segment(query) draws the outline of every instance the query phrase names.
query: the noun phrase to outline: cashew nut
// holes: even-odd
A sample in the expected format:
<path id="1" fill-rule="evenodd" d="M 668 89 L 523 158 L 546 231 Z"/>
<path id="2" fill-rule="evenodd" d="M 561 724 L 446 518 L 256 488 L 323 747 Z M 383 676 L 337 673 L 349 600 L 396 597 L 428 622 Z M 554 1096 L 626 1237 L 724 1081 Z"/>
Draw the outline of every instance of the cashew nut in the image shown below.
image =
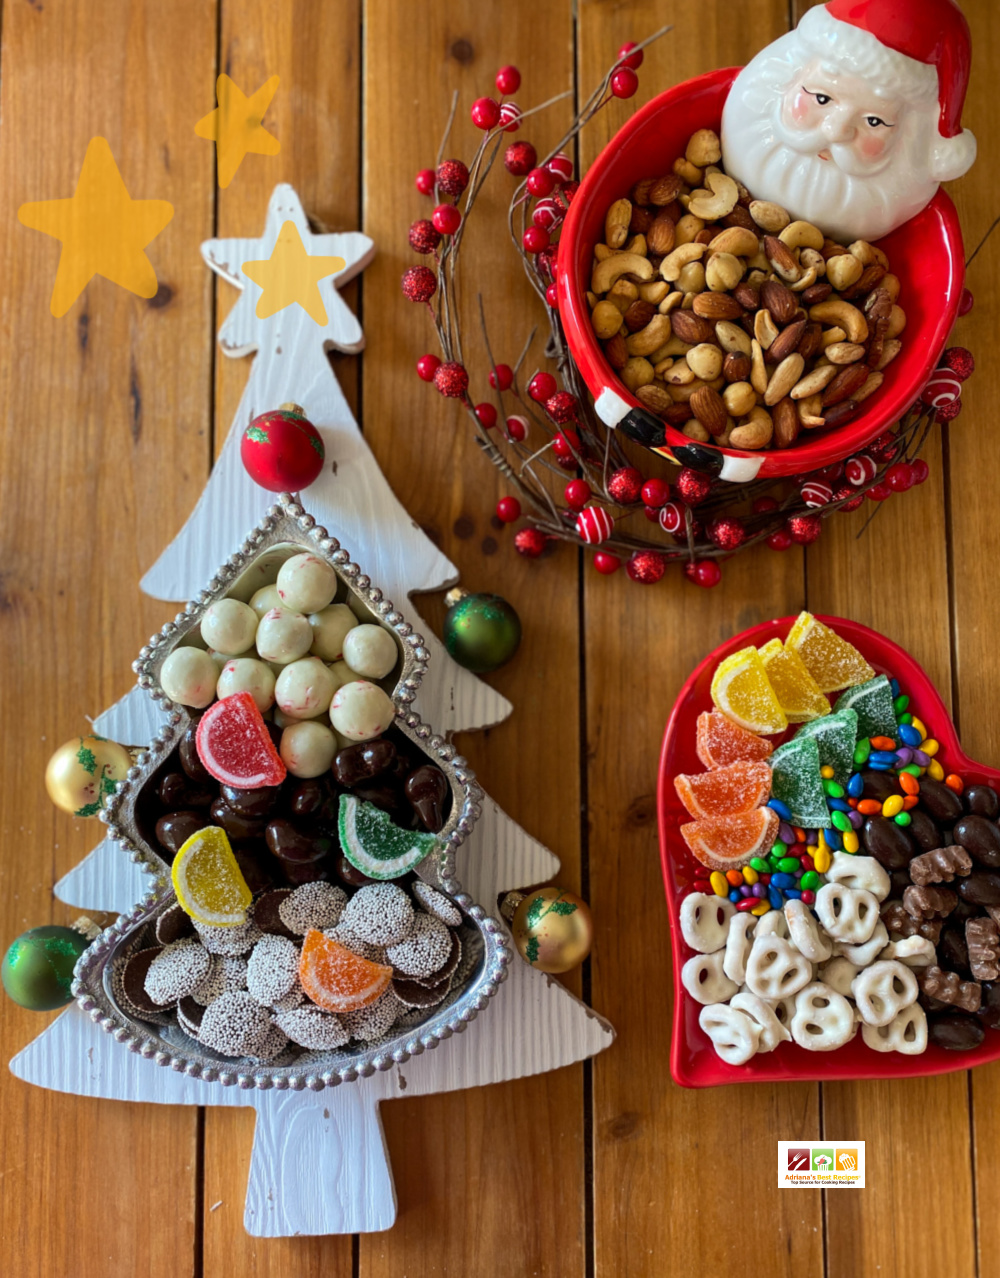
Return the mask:
<path id="1" fill-rule="evenodd" d="M 597 303 L 592 312 L 591 319 L 596 336 L 601 340 L 608 340 L 620 331 L 622 324 L 622 314 L 612 301 L 602 300 Z"/>
<path id="2" fill-rule="evenodd" d="M 815 305 L 809 311 L 810 320 L 841 327 L 850 341 L 863 344 L 867 339 L 869 334 L 868 325 L 864 315 L 859 309 L 842 300 L 831 300 Z"/>
<path id="3" fill-rule="evenodd" d="M 602 243 L 597 243 L 594 247 L 594 256 L 597 262 L 603 262 L 615 252 L 606 245 Z"/>
<path id="4" fill-rule="evenodd" d="M 682 304 L 684 295 L 681 291 L 674 291 L 668 293 L 658 305 L 658 309 L 661 314 L 668 314 Z"/>
<path id="5" fill-rule="evenodd" d="M 672 331 L 670 317 L 656 313 L 646 326 L 633 334 L 626 339 L 626 348 L 631 356 L 647 356 L 656 351 L 668 341 Z"/>
<path id="6" fill-rule="evenodd" d="M 621 251 L 637 254 L 641 256 L 648 256 L 648 250 L 647 240 L 645 234 L 637 233 L 623 246 Z"/>
<path id="7" fill-rule="evenodd" d="M 817 276 L 822 277 L 826 275 L 826 261 L 821 252 L 808 248 L 803 248 L 800 255 L 800 265 L 807 269 L 816 268 Z"/>
<path id="8" fill-rule="evenodd" d="M 769 407 L 773 407 L 786 396 L 801 378 L 805 363 L 803 357 L 794 351 L 776 367 L 771 377 L 764 395 L 765 404 Z"/>
<path id="9" fill-rule="evenodd" d="M 670 291 L 668 285 L 663 280 L 653 280 L 642 284 L 638 288 L 638 294 L 641 299 L 657 305 L 665 299 Z"/>
<path id="10" fill-rule="evenodd" d="M 706 245 L 694 242 L 690 242 L 679 245 L 668 255 L 663 260 L 660 267 L 660 273 L 663 279 L 669 282 L 674 282 L 678 280 L 684 267 L 695 261 L 700 261 L 706 252 Z M 647 259 L 643 259 L 650 273 L 643 275 L 642 279 L 649 279 L 652 273 L 652 268 Z M 595 282 L 595 291 L 607 291 L 598 289 Z"/>
<path id="11" fill-rule="evenodd" d="M 729 176 L 720 172 L 713 172 L 706 175 L 705 184 L 710 194 L 697 198 L 693 196 L 689 208 L 694 215 L 707 220 L 717 220 L 731 213 L 738 201 L 739 194 L 736 182 Z"/>
<path id="12" fill-rule="evenodd" d="M 827 260 L 827 280 L 839 291 L 850 287 L 860 279 L 864 267 L 860 260 L 852 254 L 839 254 Z"/>
<path id="13" fill-rule="evenodd" d="M 734 288 L 742 278 L 744 271 L 743 264 L 738 257 L 726 252 L 713 252 L 704 271 L 705 281 L 710 290 L 716 292 L 726 292 Z"/>
<path id="14" fill-rule="evenodd" d="M 593 291 L 600 294 L 607 293 L 620 277 L 627 274 L 634 275 L 643 281 L 649 280 L 653 277 L 654 269 L 648 258 L 628 253 L 616 253 L 597 263 L 592 272 L 591 286 Z M 703 250 L 704 246 L 698 246 Z"/>
<path id="15" fill-rule="evenodd" d="M 665 374 L 663 380 L 670 386 L 681 386 L 688 385 L 694 381 L 696 376 L 695 372 L 685 360 L 678 360 Z"/>
<path id="16" fill-rule="evenodd" d="M 860 261 L 864 268 L 875 263 L 877 259 L 875 250 L 871 244 L 862 240 L 858 240 L 851 244 L 848 251 Z"/>
<path id="17" fill-rule="evenodd" d="M 825 425 L 825 420 L 822 414 L 822 396 L 817 394 L 798 401 L 797 405 L 800 423 L 806 429 L 813 429 Z"/>
<path id="18" fill-rule="evenodd" d="M 608 293 L 606 299 L 611 302 L 624 314 L 638 297 L 638 290 L 636 285 L 627 279 L 618 279 Z"/>
<path id="19" fill-rule="evenodd" d="M 706 280 L 706 271 L 701 262 L 695 261 L 687 264 L 682 270 L 676 282 L 676 288 L 686 294 L 696 294 L 705 290 Z"/>
<path id="20" fill-rule="evenodd" d="M 748 211 L 755 222 L 767 233 L 776 234 L 789 225 L 790 217 L 786 210 L 779 205 L 768 201 L 755 200 L 750 203 Z"/>
<path id="21" fill-rule="evenodd" d="M 679 157 L 673 163 L 673 172 L 692 188 L 700 185 L 703 179 L 703 171 L 684 157 Z"/>
<path id="22" fill-rule="evenodd" d="M 751 257 L 758 251 L 760 242 L 757 236 L 751 231 L 743 227 L 729 227 L 721 232 L 711 242 L 710 249 L 713 254 L 718 253 L 731 254 L 736 257 Z"/>
<path id="23" fill-rule="evenodd" d="M 728 353 L 740 353 L 751 356 L 751 339 L 744 329 L 739 325 L 731 321 L 719 320 L 715 327 L 716 336 L 722 349 Z"/>
<path id="24" fill-rule="evenodd" d="M 763 308 L 756 312 L 754 323 L 754 334 L 763 350 L 768 350 L 778 336 L 779 330 L 775 324 L 769 309 Z"/>
<path id="25" fill-rule="evenodd" d="M 824 351 L 826 347 L 846 340 L 847 336 L 846 332 L 840 327 L 835 326 L 824 331 L 821 336 L 822 348 Z"/>
<path id="26" fill-rule="evenodd" d="M 773 435 L 773 424 L 770 414 L 760 407 L 756 407 L 752 411 L 748 421 L 733 430 L 730 437 L 730 442 L 733 447 L 745 449 L 758 449 L 764 447 L 770 442 Z"/>
<path id="27" fill-rule="evenodd" d="M 816 283 L 819 277 L 817 268 L 814 264 L 808 267 L 805 275 L 799 280 L 787 286 L 794 292 L 801 292 Z"/>
<path id="28" fill-rule="evenodd" d="M 759 341 L 753 340 L 751 344 L 751 367 L 750 382 L 757 394 L 764 395 L 768 386 L 768 375 L 763 356 L 763 352 Z"/>
<path id="29" fill-rule="evenodd" d="M 789 393 L 793 400 L 804 400 L 819 394 L 833 379 L 839 370 L 836 365 L 829 364 L 813 369 L 803 378 L 794 385 Z"/>
<path id="30" fill-rule="evenodd" d="M 779 239 L 790 248 L 807 248 L 818 250 L 822 248 L 825 236 L 816 226 L 806 221 L 800 220 L 791 223 L 780 232 Z"/>
<path id="31" fill-rule="evenodd" d="M 706 227 L 703 220 L 691 214 L 687 213 L 678 220 L 675 227 L 675 246 L 680 246 L 692 242 L 698 233 Z"/>

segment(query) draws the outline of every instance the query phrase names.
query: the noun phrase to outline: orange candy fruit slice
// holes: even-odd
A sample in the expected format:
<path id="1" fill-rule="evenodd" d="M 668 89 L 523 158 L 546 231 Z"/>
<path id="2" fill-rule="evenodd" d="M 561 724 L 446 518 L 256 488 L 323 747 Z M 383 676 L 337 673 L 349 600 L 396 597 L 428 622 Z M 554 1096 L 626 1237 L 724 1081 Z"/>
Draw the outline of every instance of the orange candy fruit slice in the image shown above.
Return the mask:
<path id="1" fill-rule="evenodd" d="M 749 813 L 735 816 L 702 819 L 680 826 L 680 832 L 695 857 L 706 867 L 723 871 L 744 865 L 754 857 L 764 855 L 773 845 L 777 837 L 780 821 L 776 812 L 769 808 L 758 808 Z"/>
<path id="2" fill-rule="evenodd" d="M 720 712 L 707 710 L 698 716 L 696 748 L 699 759 L 707 769 L 722 768 L 739 761 L 760 761 L 769 757 L 775 748 L 771 742 L 744 728 Z"/>
<path id="3" fill-rule="evenodd" d="M 376 1001 L 388 988 L 393 974 L 393 968 L 366 960 L 314 928 L 305 935 L 299 965 L 300 981 L 306 994 L 315 1004 L 332 1013 L 345 1013 L 361 1009 Z"/>
<path id="4" fill-rule="evenodd" d="M 674 782 L 677 793 L 688 812 L 695 818 L 738 815 L 750 812 L 767 801 L 771 791 L 771 771 L 768 763 L 739 761 L 726 767 L 698 774 L 676 776 Z"/>

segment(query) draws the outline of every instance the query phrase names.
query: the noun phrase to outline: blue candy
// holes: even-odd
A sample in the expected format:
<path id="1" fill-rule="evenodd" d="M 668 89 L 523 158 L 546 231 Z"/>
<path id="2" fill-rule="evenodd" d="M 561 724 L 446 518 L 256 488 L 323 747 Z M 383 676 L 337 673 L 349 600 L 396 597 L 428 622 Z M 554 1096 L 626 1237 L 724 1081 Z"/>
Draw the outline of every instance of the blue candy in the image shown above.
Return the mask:
<path id="1" fill-rule="evenodd" d="M 894 678 L 890 680 L 890 687 L 892 695 L 894 699 L 899 696 L 900 690 L 900 686 L 897 680 Z"/>
<path id="2" fill-rule="evenodd" d="M 778 910 L 782 909 L 783 903 L 782 893 L 773 886 L 773 880 L 771 885 L 768 890 L 768 899 L 769 903 L 773 909 Z"/>
<path id="3" fill-rule="evenodd" d="M 785 889 L 794 887 L 796 881 L 794 875 L 778 872 L 771 875 L 771 886 L 776 888 Z"/>
<path id="4" fill-rule="evenodd" d="M 849 779 L 847 786 L 847 793 L 854 798 L 859 798 L 863 795 L 864 782 L 860 773 L 854 773 Z"/>
<path id="5" fill-rule="evenodd" d="M 827 803 L 831 811 L 839 811 L 847 813 L 853 810 L 845 800 L 834 798 L 828 798 Z"/>
<path id="6" fill-rule="evenodd" d="M 920 746 L 922 739 L 919 731 L 910 725 L 902 724 L 898 728 L 898 736 L 906 746 L 916 748 Z"/>
<path id="7" fill-rule="evenodd" d="M 870 766 L 877 766 L 881 764 L 889 766 L 895 766 L 896 762 L 895 751 L 872 751 L 868 761 Z"/>
<path id="8" fill-rule="evenodd" d="M 791 822 L 792 818 L 792 813 L 786 804 L 777 798 L 772 798 L 768 801 L 767 806 L 778 814 L 781 819 L 787 822 Z"/>
<path id="9" fill-rule="evenodd" d="M 734 888 L 728 893 L 729 900 L 735 903 L 742 899 L 741 893 L 738 889 Z"/>
<path id="10" fill-rule="evenodd" d="M 797 900 L 801 899 L 802 892 L 797 889 L 786 889 L 785 895 L 787 899 Z"/>
<path id="11" fill-rule="evenodd" d="M 892 765 L 888 763 L 881 763 L 875 762 L 870 759 L 869 761 L 869 765 L 872 770 L 881 771 L 888 771 Z"/>
<path id="12" fill-rule="evenodd" d="M 824 837 L 829 848 L 833 851 L 843 851 L 843 840 L 841 832 L 834 828 L 832 828 L 824 831 Z"/>

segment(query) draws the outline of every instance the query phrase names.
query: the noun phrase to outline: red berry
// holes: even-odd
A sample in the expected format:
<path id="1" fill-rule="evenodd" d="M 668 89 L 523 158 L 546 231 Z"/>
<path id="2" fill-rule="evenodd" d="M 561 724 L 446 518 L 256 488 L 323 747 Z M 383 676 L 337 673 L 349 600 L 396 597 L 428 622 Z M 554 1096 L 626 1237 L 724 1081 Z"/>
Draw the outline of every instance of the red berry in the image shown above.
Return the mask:
<path id="1" fill-rule="evenodd" d="M 515 132 L 519 129 L 522 112 L 518 104 L 513 101 L 502 103 L 500 110 L 500 127 L 506 132 Z"/>
<path id="2" fill-rule="evenodd" d="M 936 410 L 936 419 L 938 423 L 944 424 L 952 421 L 956 419 L 962 411 L 963 405 L 962 400 L 959 398 L 942 405 Z"/>
<path id="3" fill-rule="evenodd" d="M 554 283 L 547 285 L 545 296 L 546 304 L 553 309 L 558 309 L 558 286 Z"/>
<path id="4" fill-rule="evenodd" d="M 558 462 L 562 465 L 569 463 L 576 466 L 577 457 L 583 453 L 580 438 L 576 430 L 566 429 L 553 436 L 553 450 Z"/>
<path id="5" fill-rule="evenodd" d="M 670 486 L 666 481 L 660 478 L 651 478 L 644 483 L 641 490 L 641 496 L 644 503 L 648 506 L 657 508 L 662 507 L 670 498 Z"/>
<path id="6" fill-rule="evenodd" d="M 514 523 L 521 515 L 521 505 L 519 500 L 512 496 L 505 496 L 498 501 L 496 508 L 496 516 L 504 523 Z"/>
<path id="7" fill-rule="evenodd" d="M 419 253 L 426 254 L 433 253 L 441 241 L 441 234 L 431 220 L 422 219 L 413 223 L 409 230 L 408 238 L 410 246 Z"/>
<path id="8" fill-rule="evenodd" d="M 528 193 L 539 198 L 549 195 L 555 187 L 555 178 L 546 168 L 536 167 L 527 175 L 526 186 Z"/>
<path id="9" fill-rule="evenodd" d="M 546 371 L 538 371 L 530 380 L 527 389 L 529 397 L 536 401 L 541 403 L 546 401 L 554 395 L 558 387 L 555 377 Z"/>
<path id="10" fill-rule="evenodd" d="M 822 530 L 822 520 L 820 516 L 802 514 L 790 517 L 787 523 L 787 530 L 792 539 L 796 544 L 803 545 L 811 544 L 817 540 Z"/>
<path id="11" fill-rule="evenodd" d="M 896 435 L 890 431 L 885 431 L 867 446 L 867 453 L 877 461 L 888 460 L 894 455 L 898 447 L 898 441 Z"/>
<path id="12" fill-rule="evenodd" d="M 420 193 L 426 195 L 432 195 L 434 190 L 435 182 L 435 172 L 431 169 L 422 169 L 416 174 L 415 185 Z"/>
<path id="13" fill-rule="evenodd" d="M 954 347 L 946 350 L 943 361 L 943 366 L 951 371 L 962 382 L 966 381 L 972 374 L 975 368 L 975 362 L 973 356 L 967 349 L 960 347 Z"/>
<path id="14" fill-rule="evenodd" d="M 558 271 L 557 256 L 558 250 L 557 246 L 551 244 L 539 253 L 536 258 L 536 266 L 540 273 L 552 280 L 556 278 Z"/>
<path id="15" fill-rule="evenodd" d="M 710 523 L 708 529 L 708 537 L 717 546 L 726 551 L 734 551 L 740 547 L 746 539 L 746 531 L 742 523 L 738 518 L 730 517 L 720 517 Z M 710 563 L 715 561 L 706 561 L 706 566 Z"/>
<path id="16" fill-rule="evenodd" d="M 883 482 L 889 486 L 894 492 L 905 492 L 913 485 L 913 478 L 909 464 L 905 462 L 898 462 L 890 466 L 885 475 Z"/>
<path id="17" fill-rule="evenodd" d="M 883 480 L 869 489 L 867 493 L 870 500 L 879 502 L 887 500 L 893 494 L 893 489 Z"/>
<path id="18" fill-rule="evenodd" d="M 435 354 L 427 353 L 419 358 L 416 364 L 417 373 L 420 378 L 426 382 L 433 381 L 436 372 L 442 361 Z"/>
<path id="19" fill-rule="evenodd" d="M 770 513 L 778 509 L 778 503 L 776 499 L 767 496 L 755 499 L 752 506 L 752 510 L 754 514 L 759 514 Z"/>
<path id="20" fill-rule="evenodd" d="M 636 71 L 642 63 L 644 58 L 644 52 L 641 50 L 635 53 L 631 53 L 635 46 L 635 42 L 629 41 L 624 44 L 618 52 L 618 60 L 623 66 Z"/>
<path id="21" fill-rule="evenodd" d="M 528 422 L 525 417 L 516 415 L 507 418 L 506 425 L 508 436 L 513 440 L 519 442 L 524 440 L 528 432 Z"/>
<path id="22" fill-rule="evenodd" d="M 711 489 L 711 478 L 702 472 L 686 467 L 680 471 L 677 480 L 677 494 L 688 506 L 696 506 L 708 496 Z"/>
<path id="23" fill-rule="evenodd" d="M 518 68 L 512 65 L 505 65 L 498 70 L 495 81 L 497 90 L 501 95 L 516 93 L 521 83 L 521 76 Z"/>
<path id="24" fill-rule="evenodd" d="M 436 230 L 443 235 L 453 235 L 458 229 L 462 220 L 461 213 L 455 206 L 447 204 L 441 204 L 434 209 L 431 219 Z"/>
<path id="25" fill-rule="evenodd" d="M 421 266 L 409 267 L 403 274 L 401 284 L 403 293 L 406 298 L 414 302 L 427 302 L 436 293 L 437 279 L 433 271 L 426 267 Z"/>
<path id="26" fill-rule="evenodd" d="M 596 570 L 603 575 L 610 575 L 618 571 L 621 566 L 621 559 L 616 555 L 606 552 L 599 551 L 594 556 L 593 564 Z"/>
<path id="27" fill-rule="evenodd" d="M 614 96 L 620 99 L 629 99 L 638 91 L 638 78 L 634 70 L 628 67 L 622 67 L 611 76 L 611 89 Z"/>
<path id="28" fill-rule="evenodd" d="M 497 410 L 494 405 L 488 402 L 483 402 L 475 406 L 474 411 L 477 419 L 484 428 L 488 430 L 494 427 L 497 421 Z"/>
<path id="29" fill-rule="evenodd" d="M 703 560 L 701 561 L 690 561 L 684 564 L 684 573 L 688 580 L 703 588 L 711 588 L 719 584 L 722 574 L 720 566 L 713 560 Z"/>
<path id="30" fill-rule="evenodd" d="M 964 316 L 972 311 L 974 304 L 974 297 L 971 291 L 967 288 L 963 288 L 959 306 L 959 316 Z"/>
<path id="31" fill-rule="evenodd" d="M 639 499 L 643 483 L 643 477 L 636 467 L 624 467 L 615 471 L 609 478 L 607 488 L 608 494 L 618 505 L 630 505 Z"/>
<path id="32" fill-rule="evenodd" d="M 519 530 L 514 539 L 516 550 L 523 556 L 527 558 L 538 558 L 545 549 L 547 541 L 546 536 L 537 529 L 529 527 Z"/>
<path id="33" fill-rule="evenodd" d="M 476 127 L 484 131 L 489 131 L 499 122 L 500 112 L 499 104 L 493 99 L 488 97 L 483 97 L 476 100 L 472 105 L 470 113 L 472 121 Z"/>
<path id="34" fill-rule="evenodd" d="M 661 553 L 654 551 L 636 551 L 626 563 L 626 570 L 630 579 L 641 584 L 654 584 L 662 578 L 666 569 L 666 561 Z"/>
<path id="35" fill-rule="evenodd" d="M 469 380 L 467 372 L 462 365 L 456 362 L 447 362 L 441 364 L 434 374 L 434 385 L 444 397 L 459 398 L 464 397 L 468 387 Z"/>
<path id="36" fill-rule="evenodd" d="M 771 534 L 767 539 L 767 544 L 772 550 L 779 551 L 787 551 L 793 544 L 792 538 L 786 529 L 780 529 Z"/>
<path id="37" fill-rule="evenodd" d="M 921 458 L 917 458 L 911 464 L 911 472 L 914 486 L 924 483 L 929 476 L 929 467 L 926 461 Z"/>
<path id="38" fill-rule="evenodd" d="M 834 495 L 834 501 L 844 503 L 839 508 L 842 513 L 849 513 L 859 508 L 865 499 L 865 493 L 858 493 L 851 485 L 845 485 L 837 490 Z"/>
<path id="39" fill-rule="evenodd" d="M 578 404 L 575 396 L 566 391 L 558 391 L 549 398 L 545 404 L 546 411 L 552 420 L 561 425 L 574 420 L 577 416 Z"/>
<path id="40" fill-rule="evenodd" d="M 522 239 L 524 250 L 530 254 L 536 254 L 549 246 L 550 238 L 548 232 L 536 226 L 532 225 L 525 229 Z"/>
<path id="41" fill-rule="evenodd" d="M 644 508 L 644 514 L 647 520 L 654 523 L 659 520 L 661 513 L 661 509 L 653 506 L 646 505 Z"/>
<path id="42" fill-rule="evenodd" d="M 509 389 L 513 381 L 513 370 L 507 364 L 496 364 L 495 369 L 490 371 L 489 378 L 489 383 L 492 388 L 502 391 Z"/>
<path id="43" fill-rule="evenodd" d="M 583 479 L 579 478 L 571 481 L 565 486 L 564 495 L 567 504 L 570 509 L 578 511 L 582 509 L 590 499 L 592 492 L 590 485 Z"/>
<path id="44" fill-rule="evenodd" d="M 461 196 L 467 185 L 469 180 L 469 172 L 467 166 L 459 160 L 453 159 L 443 160 L 436 170 L 437 185 L 442 192 L 453 197 Z"/>
<path id="45" fill-rule="evenodd" d="M 573 171 L 573 161 L 564 153 L 560 152 L 548 160 L 544 166 L 553 176 L 557 182 L 563 183 L 571 181 Z"/>
<path id="46" fill-rule="evenodd" d="M 510 144 L 506 149 L 504 157 L 505 166 L 512 175 L 521 177 L 525 176 L 534 169 L 537 161 L 537 154 L 533 145 L 526 141 L 518 141 Z"/>

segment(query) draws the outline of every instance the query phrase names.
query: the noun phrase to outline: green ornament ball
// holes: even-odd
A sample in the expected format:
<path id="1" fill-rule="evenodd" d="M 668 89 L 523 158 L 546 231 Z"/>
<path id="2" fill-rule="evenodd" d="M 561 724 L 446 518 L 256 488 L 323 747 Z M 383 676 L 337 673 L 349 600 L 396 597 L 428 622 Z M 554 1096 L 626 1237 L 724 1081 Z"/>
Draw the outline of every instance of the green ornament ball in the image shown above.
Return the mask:
<path id="1" fill-rule="evenodd" d="M 447 651 L 460 665 L 476 674 L 488 673 L 502 666 L 515 655 L 521 640 L 521 622 L 515 609 L 498 594 L 470 593 L 461 596 L 450 608 L 446 616 L 443 639 Z"/>
<path id="2" fill-rule="evenodd" d="M 17 938 L 8 949 L 0 969 L 3 987 L 10 998 L 21 1006 L 34 1011 L 47 1011 L 62 1007 L 72 1002 L 71 985 L 75 964 L 89 945 L 88 937 L 70 928 L 53 924 L 29 930 Z"/>

